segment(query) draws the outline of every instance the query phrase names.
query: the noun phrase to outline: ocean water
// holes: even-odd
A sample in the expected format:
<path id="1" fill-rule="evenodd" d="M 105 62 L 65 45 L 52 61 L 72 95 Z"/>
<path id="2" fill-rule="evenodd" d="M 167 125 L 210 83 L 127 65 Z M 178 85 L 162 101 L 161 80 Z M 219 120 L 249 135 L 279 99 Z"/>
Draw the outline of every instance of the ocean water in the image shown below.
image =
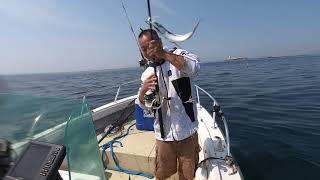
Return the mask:
<path id="1" fill-rule="evenodd" d="M 245 179 L 250 180 L 280 180 L 289 179 L 294 180 L 309 179 L 316 180 L 320 179 L 320 131 L 320 57 L 314 56 L 289 57 L 222 62 L 206 63 L 201 63 L 201 71 L 196 81 L 198 85 L 206 90 L 216 98 L 225 114 L 229 125 L 232 152 L 241 169 Z M 139 85 L 139 80 L 142 69 L 136 68 L 87 72 L 4 76 L 0 77 L 2 82 L 2 87 L 6 87 L 6 91 L 21 94 L 43 96 L 56 96 L 74 99 L 80 99 L 85 95 L 92 109 L 113 100 L 117 90 L 117 84 L 132 82 L 128 84 L 121 86 L 119 98 L 128 96 L 136 93 Z M 207 97 L 201 97 L 201 103 L 211 110 L 211 103 Z"/>

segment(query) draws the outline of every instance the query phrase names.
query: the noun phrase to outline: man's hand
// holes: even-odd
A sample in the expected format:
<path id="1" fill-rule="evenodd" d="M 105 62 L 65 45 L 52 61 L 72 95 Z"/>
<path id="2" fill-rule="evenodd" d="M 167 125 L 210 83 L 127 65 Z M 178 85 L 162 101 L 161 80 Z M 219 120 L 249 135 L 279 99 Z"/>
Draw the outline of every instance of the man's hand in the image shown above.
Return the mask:
<path id="1" fill-rule="evenodd" d="M 144 97 L 145 93 L 149 90 L 154 90 L 155 88 L 157 78 L 155 78 L 157 77 L 153 74 L 149 76 L 143 83 L 140 90 L 139 97 L 140 102 L 144 104 Z"/>
<path id="2" fill-rule="evenodd" d="M 143 83 L 141 89 L 142 92 L 145 92 L 142 94 L 144 94 L 149 90 L 154 90 L 155 88 L 157 78 L 156 77 L 154 74 L 150 75 Z"/>
<path id="3" fill-rule="evenodd" d="M 159 60 L 158 61 L 163 59 L 168 61 L 172 64 L 178 69 L 181 70 L 185 63 L 185 60 L 183 56 L 173 54 L 173 53 L 166 52 L 163 48 L 161 41 L 156 39 L 149 42 L 149 45 L 147 51 L 147 55 L 150 57 L 152 57 L 156 60 L 155 61 Z"/>
<path id="4" fill-rule="evenodd" d="M 149 43 L 149 45 L 147 51 L 147 55 L 150 57 L 156 58 L 154 59 L 157 60 L 163 59 L 166 52 L 165 51 L 163 48 L 162 44 L 160 40 L 151 40 Z"/>

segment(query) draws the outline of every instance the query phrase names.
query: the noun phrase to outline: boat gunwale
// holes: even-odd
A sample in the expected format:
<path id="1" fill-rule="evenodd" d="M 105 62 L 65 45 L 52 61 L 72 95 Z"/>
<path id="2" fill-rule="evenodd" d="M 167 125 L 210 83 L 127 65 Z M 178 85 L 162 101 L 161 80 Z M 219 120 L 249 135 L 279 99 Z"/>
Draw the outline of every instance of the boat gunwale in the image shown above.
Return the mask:
<path id="1" fill-rule="evenodd" d="M 196 88 L 197 97 L 197 101 L 196 105 L 197 107 L 202 108 L 207 111 L 212 118 L 218 113 L 222 114 L 222 120 L 225 127 L 225 131 L 222 131 L 222 130 L 216 122 L 216 120 L 214 120 L 214 127 L 219 129 L 220 132 L 226 132 L 221 135 L 224 136 L 225 141 L 227 145 L 227 147 L 228 155 L 232 157 L 234 160 L 235 166 L 242 180 L 244 179 L 240 167 L 235 159 L 230 152 L 230 144 L 229 133 L 226 119 L 225 118 L 221 109 L 217 112 L 213 109 L 212 112 L 212 116 L 206 108 L 202 106 L 199 97 L 199 89 L 209 97 L 213 102 L 213 106 L 219 106 L 219 105 L 216 99 L 209 93 L 198 85 L 194 85 Z M 94 114 L 104 111 L 113 107 L 117 105 L 126 103 L 131 101 L 137 98 L 138 96 L 139 95 L 134 95 L 117 100 L 117 96 L 119 93 L 120 88 L 119 88 L 116 95 L 115 100 L 111 102 L 96 108 L 92 110 L 93 118 Z M 99 120 L 94 118 L 94 121 Z M 119 87 L 121 86 L 120 84 Z"/>

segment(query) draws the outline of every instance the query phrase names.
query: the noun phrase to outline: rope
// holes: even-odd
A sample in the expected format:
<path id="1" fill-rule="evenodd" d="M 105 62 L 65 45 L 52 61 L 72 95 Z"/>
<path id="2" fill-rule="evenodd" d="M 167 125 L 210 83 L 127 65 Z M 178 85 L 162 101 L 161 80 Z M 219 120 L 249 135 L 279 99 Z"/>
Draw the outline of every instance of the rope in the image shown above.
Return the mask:
<path id="1" fill-rule="evenodd" d="M 123 146 L 123 144 L 117 139 L 120 139 L 128 135 L 129 134 L 129 130 L 137 123 L 133 123 L 135 124 L 130 125 L 125 134 L 118 136 L 114 138 L 110 141 L 102 145 L 103 154 L 102 158 L 104 167 L 106 169 L 108 169 L 121 172 L 132 175 L 136 175 L 143 176 L 147 178 L 152 179 L 154 176 L 152 174 L 143 172 L 135 171 L 133 171 L 123 168 L 119 165 L 119 161 L 116 156 L 116 155 L 113 150 L 113 144 L 118 143 L 122 148 Z M 105 162 L 103 158 L 105 155 L 105 151 L 110 148 L 110 152 L 113 160 L 116 166 L 115 168 L 108 168 L 105 164 Z"/>
<path id="2" fill-rule="evenodd" d="M 105 134 L 103 134 L 101 138 L 98 140 L 98 144 L 100 144 L 104 138 L 108 136 L 116 127 L 121 126 L 121 124 L 125 123 L 125 121 L 127 121 L 129 117 L 133 114 L 134 110 L 128 114 L 129 115 L 125 118 L 124 119 L 121 123 L 120 121 L 122 120 L 122 117 L 125 113 L 127 108 L 134 103 L 135 100 L 134 100 L 130 102 L 129 102 L 127 106 L 123 109 L 121 114 L 116 122 L 112 124 L 112 125 Z"/>

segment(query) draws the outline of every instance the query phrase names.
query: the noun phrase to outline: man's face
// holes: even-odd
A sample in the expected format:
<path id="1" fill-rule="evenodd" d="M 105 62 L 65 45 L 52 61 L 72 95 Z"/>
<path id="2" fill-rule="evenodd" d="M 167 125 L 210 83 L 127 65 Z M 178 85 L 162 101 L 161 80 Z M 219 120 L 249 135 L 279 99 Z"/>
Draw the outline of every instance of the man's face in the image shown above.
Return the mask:
<path id="1" fill-rule="evenodd" d="M 147 51 L 149 46 L 149 42 L 152 40 L 160 41 L 160 39 L 154 35 L 153 38 L 151 38 L 151 34 L 149 33 L 147 33 L 143 35 L 139 38 L 139 43 L 141 47 L 141 49 L 145 58 L 150 59 L 153 57 L 148 56 Z"/>

